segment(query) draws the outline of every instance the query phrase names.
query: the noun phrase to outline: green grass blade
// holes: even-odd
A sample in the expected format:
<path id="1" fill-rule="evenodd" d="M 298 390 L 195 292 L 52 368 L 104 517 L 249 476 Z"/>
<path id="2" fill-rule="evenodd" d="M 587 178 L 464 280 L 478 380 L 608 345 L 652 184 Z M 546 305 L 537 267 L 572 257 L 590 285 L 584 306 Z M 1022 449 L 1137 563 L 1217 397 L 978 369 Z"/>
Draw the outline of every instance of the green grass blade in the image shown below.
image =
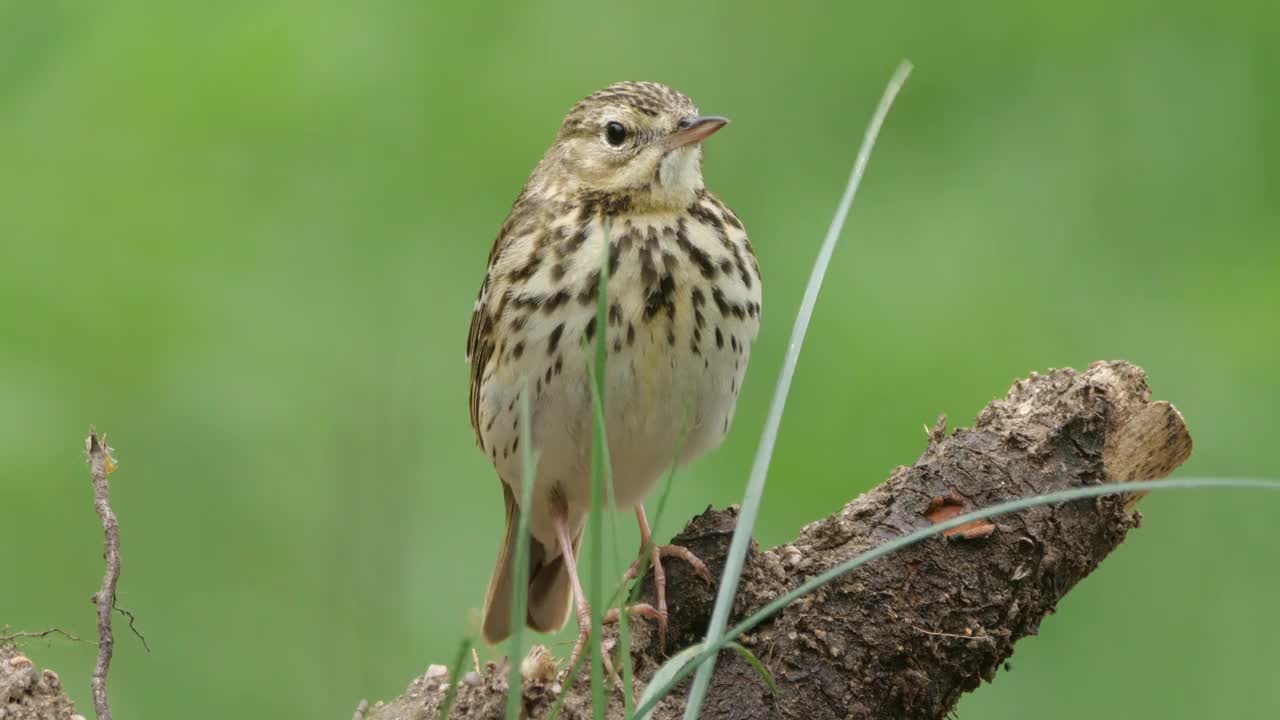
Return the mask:
<path id="1" fill-rule="evenodd" d="M 707 661 L 729 643 L 763 622 L 796 600 L 867 563 L 967 523 L 1045 505 L 1110 495 L 1173 489 L 1230 488 L 1280 491 L 1280 481 L 1245 478 L 1183 478 L 1094 485 L 1009 501 L 953 517 L 949 520 L 920 529 L 871 549 L 810 579 L 793 590 L 777 598 L 729 630 L 716 643 L 705 643 L 697 658 L 675 671 L 664 675 L 669 678 L 663 687 L 654 690 L 651 699 L 641 702 L 636 712 L 642 715 L 652 710 L 653 706 L 696 668 L 705 667 Z M 644 696 L 650 697 L 650 690 L 656 683 L 652 681 Z"/>
<path id="2" fill-rule="evenodd" d="M 777 687 L 771 672 L 767 669 L 754 653 L 748 648 L 737 642 L 729 642 L 726 646 L 734 650 L 752 666 L 764 681 L 772 694 L 776 696 L 777 692 Z"/>
<path id="3" fill-rule="evenodd" d="M 622 665 L 622 670 L 624 713 L 624 719 L 633 717 L 634 703 L 633 695 L 634 687 L 634 669 L 631 657 L 630 638 L 630 618 L 627 611 L 628 597 L 624 596 L 618 601 L 619 619 L 619 661 Z M 615 547 L 616 545 L 616 532 L 615 534 Z"/>
<path id="4" fill-rule="evenodd" d="M 589 534 L 589 585 L 588 594 L 591 606 L 591 627 L 588 651 L 591 655 L 592 708 L 594 720 L 604 720 L 606 709 L 603 666 L 601 651 L 602 635 L 603 583 L 603 514 L 605 465 L 607 449 L 607 438 L 602 421 L 599 427 L 593 427 L 592 478 L 591 505 L 588 522 Z M 602 223 L 602 241 L 596 325 L 595 357 L 592 366 L 594 377 L 592 390 L 602 418 L 606 406 L 605 385 L 607 381 L 607 358 L 608 260 L 610 252 L 611 221 L 606 217 Z"/>
<path id="5" fill-rule="evenodd" d="M 646 565 L 641 562 L 630 592 L 623 595 L 626 586 L 625 579 L 615 591 L 614 597 L 617 601 L 620 615 L 619 636 L 619 651 L 623 667 L 624 703 L 624 718 L 629 719 L 634 718 L 634 670 L 630 652 L 629 617 L 626 610 L 628 606 L 637 602 L 643 579 Z M 655 514 L 650 526 L 650 538 L 641 546 L 638 557 L 642 560 L 649 557 L 652 548 L 655 544 L 662 517 L 665 511 L 687 433 L 687 408 L 674 447 L 671 465 L 664 477 Z"/>
<path id="6" fill-rule="evenodd" d="M 680 428 L 673 450 L 671 465 L 663 480 L 654 516 L 651 522 L 651 536 L 649 542 L 641 549 L 641 557 L 646 557 L 654 544 L 664 515 L 687 435 L 688 408 L 686 407 L 682 416 Z M 637 581 L 637 587 L 643 578 L 639 577 Z"/>
<path id="7" fill-rule="evenodd" d="M 656 511 L 651 525 L 655 535 L 665 512 L 667 502 L 678 466 L 678 462 L 687 434 L 687 422 L 682 420 L 681 430 L 674 448 L 672 463 L 664 479 Z M 580 657 L 567 674 L 567 679 L 559 695 L 548 713 L 547 720 L 553 720 L 557 717 L 585 657 Z M 627 588 L 624 580 L 616 586 L 606 606 L 611 607 L 615 606 L 623 596 Z M 634 584 L 627 600 L 627 604 L 636 602 L 640 586 L 639 578 Z M 650 543 L 644 546 L 643 552 L 647 552 L 653 542 L 652 537 Z"/>
<path id="8" fill-rule="evenodd" d="M 677 468 L 678 461 L 687 430 L 682 424 L 682 430 L 675 448 L 672 464 L 663 482 L 658 504 L 651 526 L 655 537 L 665 509 Z M 555 720 L 576 677 L 578 669 L 585 658 L 581 656 L 570 670 L 563 688 L 548 714 L 547 720 Z M 619 603 L 627 589 L 625 581 L 616 586 L 606 606 L 613 607 Z M 627 595 L 626 604 L 636 603 L 642 578 L 638 578 Z M 642 553 L 647 553 L 654 541 L 651 536 L 650 542 L 642 548 Z M 628 646 L 624 649 L 629 650 L 629 641 L 625 641 Z M 633 713 L 627 717 L 634 717 Z"/>
<path id="9" fill-rule="evenodd" d="M 848 184 L 813 267 L 795 323 L 753 465 L 706 637 L 708 643 L 713 644 L 720 640 L 727 624 L 764 490 L 766 478 L 788 393 L 821 285 L 883 122 L 895 98 L 911 71 L 911 64 L 903 61 L 892 76 L 868 127 L 854 164 Z M 713 655 L 699 670 L 691 689 L 684 720 L 696 720 L 714 669 L 715 660 Z"/>
<path id="10" fill-rule="evenodd" d="M 682 418 L 681 428 L 674 446 L 671 464 L 663 479 L 655 512 L 650 525 L 651 535 L 648 541 L 642 544 L 638 556 L 643 561 L 639 567 L 637 576 L 628 595 L 627 603 L 631 604 L 637 601 L 649 557 L 656 540 L 667 505 L 677 470 L 679 461 L 687 434 L 687 408 L 686 413 Z M 625 589 L 625 583 L 621 589 Z"/>
<path id="11" fill-rule="evenodd" d="M 581 666 L 585 659 L 586 655 L 584 654 L 570 667 L 567 673 L 565 682 L 560 692 L 548 713 L 546 720 L 556 720 L 557 717 L 569 695 L 572 686 Z"/>
<path id="12" fill-rule="evenodd" d="M 620 659 L 623 664 L 624 704 L 624 717 L 630 717 L 632 706 L 633 670 L 630 655 L 629 630 L 629 617 L 626 611 L 627 599 L 621 592 L 616 591 L 605 606 L 612 607 L 616 604 L 619 612 L 619 647 Z M 606 421 L 602 402 L 603 392 L 602 381 L 593 364 L 589 369 L 592 377 L 592 387 L 600 390 L 592 393 L 593 415 L 593 432 L 600 437 L 606 437 Z M 605 509 L 617 510 L 616 501 L 614 497 L 610 457 L 607 443 L 603 443 L 600 448 L 604 466 Z M 616 517 L 616 512 L 606 512 L 615 556 L 615 565 L 622 565 Z"/>
<path id="13" fill-rule="evenodd" d="M 692 670 L 689 664 L 697 657 L 704 647 L 703 643 L 698 643 L 683 650 L 672 657 L 658 669 L 652 677 L 640 700 L 640 708 L 638 712 L 643 714 L 635 716 L 639 720 L 650 720 L 654 709 L 658 701 L 668 693 L 661 689 L 675 685 L 677 675 L 687 667 Z"/>
<path id="14" fill-rule="evenodd" d="M 654 539 L 665 511 L 677 468 L 677 463 L 685 438 L 685 430 L 683 425 L 675 447 L 672 464 L 664 478 L 656 511 L 651 522 L 651 528 L 652 532 L 650 540 L 641 547 L 639 557 L 647 557 L 656 541 Z M 625 580 L 616 585 L 606 606 L 614 607 L 627 589 Z M 638 577 L 627 596 L 627 605 L 637 601 L 640 588 L 643 577 Z"/>
<path id="15" fill-rule="evenodd" d="M 462 668 L 470 651 L 474 644 L 473 638 L 465 635 L 461 642 L 450 670 L 449 685 L 444 701 L 440 709 L 440 720 L 448 720 L 453 705 L 456 699 L 458 688 L 462 680 Z"/>
<path id="16" fill-rule="evenodd" d="M 519 399 L 519 442 L 521 449 L 521 491 L 512 574 L 511 636 L 508 657 L 508 692 L 506 706 L 506 720 L 519 720 L 522 708 L 522 682 L 521 665 L 524 655 L 524 632 L 527 622 L 529 535 L 528 529 L 533 487 L 536 479 L 536 463 L 531 438 L 531 416 L 528 392 L 529 385 L 526 377 L 520 390 Z"/>

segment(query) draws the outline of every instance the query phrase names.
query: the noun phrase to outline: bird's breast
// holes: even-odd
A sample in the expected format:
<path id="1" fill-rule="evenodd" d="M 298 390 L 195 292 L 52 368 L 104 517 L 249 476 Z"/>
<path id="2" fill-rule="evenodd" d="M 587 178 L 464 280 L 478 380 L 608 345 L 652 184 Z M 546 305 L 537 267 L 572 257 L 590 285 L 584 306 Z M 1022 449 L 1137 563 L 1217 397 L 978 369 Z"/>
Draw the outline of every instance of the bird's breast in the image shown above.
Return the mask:
<path id="1" fill-rule="evenodd" d="M 514 402 L 527 383 L 531 403 L 533 447 L 540 453 L 537 484 L 555 483 L 571 506 L 586 504 L 590 495 L 592 403 L 588 373 L 595 343 L 604 341 L 607 357 L 604 374 L 606 420 L 617 504 L 638 503 L 671 463 L 678 446 L 682 461 L 691 459 L 718 445 L 729 429 L 759 322 L 762 298 L 759 270 L 740 222 L 710 194 L 685 213 L 617 214 L 607 231 L 598 216 L 584 221 L 571 215 L 555 222 L 520 252 L 498 258 L 491 278 L 501 288 L 492 308 L 496 346 L 480 384 L 479 424 L 482 441 L 503 480 L 519 490 L 518 427 Z M 607 280 L 603 321 L 597 316 L 602 272 Z"/>

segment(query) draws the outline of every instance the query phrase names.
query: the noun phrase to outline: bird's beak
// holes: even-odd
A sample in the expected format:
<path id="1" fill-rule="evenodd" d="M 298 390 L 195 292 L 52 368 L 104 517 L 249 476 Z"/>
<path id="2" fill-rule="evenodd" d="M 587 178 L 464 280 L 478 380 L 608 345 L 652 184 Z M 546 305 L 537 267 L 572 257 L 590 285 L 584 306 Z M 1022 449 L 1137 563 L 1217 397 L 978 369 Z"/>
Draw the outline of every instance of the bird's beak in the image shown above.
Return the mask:
<path id="1" fill-rule="evenodd" d="M 692 116 L 681 119 L 678 124 L 677 130 L 668 136 L 667 143 L 670 148 L 676 148 L 692 144 L 699 143 L 729 123 L 728 118 L 717 116 Z"/>

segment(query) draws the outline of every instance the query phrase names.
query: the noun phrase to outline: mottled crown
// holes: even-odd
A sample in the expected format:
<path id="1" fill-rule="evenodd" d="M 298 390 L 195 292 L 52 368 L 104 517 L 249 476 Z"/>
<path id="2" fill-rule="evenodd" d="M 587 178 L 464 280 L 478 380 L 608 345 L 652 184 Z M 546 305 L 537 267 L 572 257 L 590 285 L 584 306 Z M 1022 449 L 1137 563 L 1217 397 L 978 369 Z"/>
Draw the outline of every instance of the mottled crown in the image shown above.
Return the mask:
<path id="1" fill-rule="evenodd" d="M 582 99 L 570 110 L 561 126 L 560 135 L 566 135 L 590 125 L 603 110 L 610 107 L 625 107 L 651 118 L 657 118 L 664 115 L 677 118 L 698 115 L 697 108 L 689 97 L 665 85 L 654 82 L 639 82 L 626 81 L 613 84 Z"/>

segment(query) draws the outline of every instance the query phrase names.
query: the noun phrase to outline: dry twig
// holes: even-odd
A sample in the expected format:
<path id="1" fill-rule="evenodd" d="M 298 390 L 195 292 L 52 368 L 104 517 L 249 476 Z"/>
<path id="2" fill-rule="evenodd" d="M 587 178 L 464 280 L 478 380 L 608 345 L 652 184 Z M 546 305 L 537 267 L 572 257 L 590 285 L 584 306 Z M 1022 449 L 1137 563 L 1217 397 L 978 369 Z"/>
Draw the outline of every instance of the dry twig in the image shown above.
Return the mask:
<path id="1" fill-rule="evenodd" d="M 18 631 L 4 634 L 0 634 L 0 644 L 12 643 L 17 640 L 22 639 L 43 639 L 53 635 L 60 635 L 75 642 L 84 642 L 81 638 L 69 632 L 57 627 L 53 627 L 37 632 L 25 631 Z"/>
<path id="2" fill-rule="evenodd" d="M 104 436 L 100 437 L 92 426 L 85 444 L 90 463 L 95 509 L 102 523 L 104 532 L 104 556 L 106 567 L 100 589 L 92 598 L 97 608 L 98 655 L 92 678 L 92 693 L 96 715 L 99 720 L 110 720 L 111 716 L 107 691 L 107 678 L 113 653 L 112 613 L 115 605 L 116 590 L 121 570 L 120 539 L 118 522 L 110 506 L 107 473 L 115 466 Z"/>

